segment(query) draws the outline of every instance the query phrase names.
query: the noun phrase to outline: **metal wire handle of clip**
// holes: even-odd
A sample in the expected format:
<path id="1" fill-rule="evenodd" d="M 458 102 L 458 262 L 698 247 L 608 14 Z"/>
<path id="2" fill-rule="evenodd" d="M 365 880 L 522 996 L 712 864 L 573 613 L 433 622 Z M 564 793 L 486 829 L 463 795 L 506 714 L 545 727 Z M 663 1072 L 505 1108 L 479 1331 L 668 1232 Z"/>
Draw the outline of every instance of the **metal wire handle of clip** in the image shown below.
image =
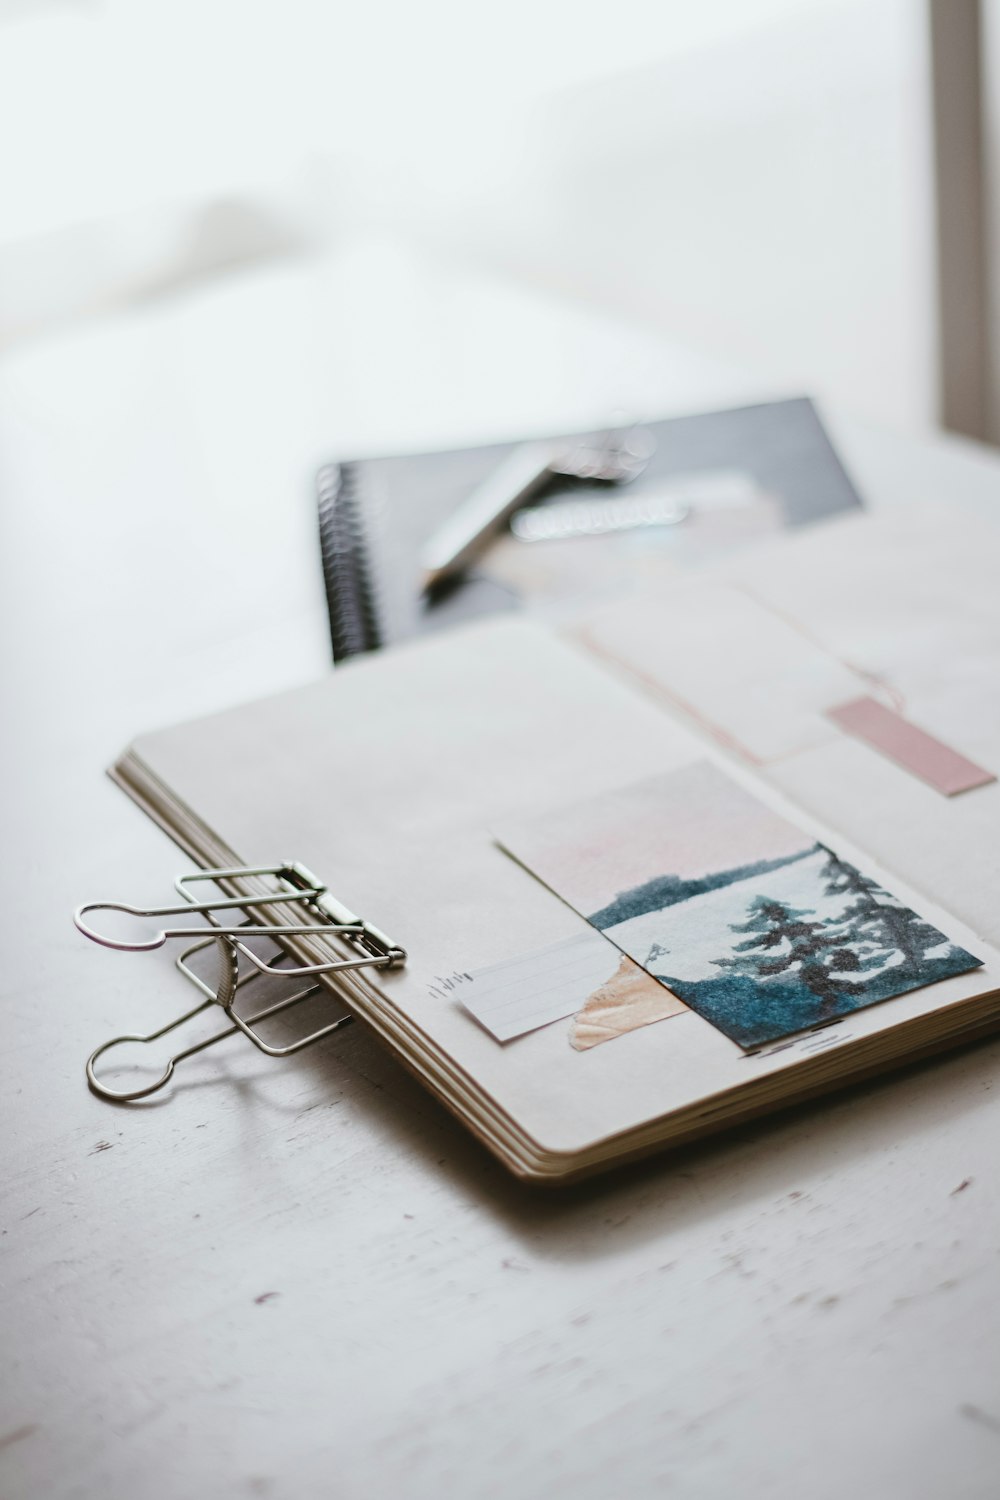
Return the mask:
<path id="1" fill-rule="evenodd" d="M 276 865 L 205 870 L 178 877 L 174 885 L 183 903 L 157 908 L 140 908 L 117 902 L 87 902 L 74 913 L 75 925 L 91 940 L 120 951 L 147 951 L 162 946 L 167 940 L 192 937 L 191 927 L 164 927 L 151 938 L 129 941 L 99 932 L 87 918 L 94 911 L 113 911 L 137 918 L 161 918 L 199 913 L 209 925 L 206 935 L 189 944 L 176 959 L 177 966 L 206 998 L 202 1002 L 150 1034 L 120 1034 L 97 1047 L 87 1060 L 86 1077 L 92 1092 L 107 1100 L 122 1103 L 143 1099 L 167 1086 L 178 1063 L 240 1031 L 268 1056 L 285 1057 L 319 1041 L 354 1019 L 347 1014 L 282 1047 L 266 1043 L 255 1028 L 262 1022 L 295 1007 L 320 991 L 316 976 L 339 971 L 377 967 L 396 967 L 405 962 L 406 952 L 372 924 L 359 918 L 341 903 L 301 863 L 289 862 Z M 169 1057 L 162 1075 L 150 1084 L 131 1090 L 114 1089 L 98 1077 L 95 1064 L 111 1049 L 125 1043 L 153 1043 L 216 1005 L 222 1007 L 231 1024 Z M 250 938 L 278 939 L 284 936 L 334 936 L 359 955 L 289 968 L 261 957 L 246 941 Z M 291 980 L 308 977 L 307 986 L 244 1018 L 234 1010 L 238 992 L 264 974 Z M 231 888 L 236 881 L 267 878 L 281 882 L 279 889 L 195 902 L 188 887 L 209 880 Z M 312 919 L 309 923 L 272 925 L 256 921 L 250 914 L 255 908 L 295 904 Z M 213 945 L 217 948 L 218 972 L 215 989 L 192 967 L 191 958 Z M 222 925 L 215 913 L 242 910 L 246 915 L 234 926 Z M 240 957 L 247 962 L 240 972 Z"/>

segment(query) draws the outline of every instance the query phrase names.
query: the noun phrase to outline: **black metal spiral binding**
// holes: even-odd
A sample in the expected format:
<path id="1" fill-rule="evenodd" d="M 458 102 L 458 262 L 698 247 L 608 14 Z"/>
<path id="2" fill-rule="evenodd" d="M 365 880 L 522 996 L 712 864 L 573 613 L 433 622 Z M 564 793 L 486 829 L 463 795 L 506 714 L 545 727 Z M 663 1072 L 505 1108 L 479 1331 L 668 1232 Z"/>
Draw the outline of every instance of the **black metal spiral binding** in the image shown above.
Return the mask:
<path id="1" fill-rule="evenodd" d="M 359 477 L 356 464 L 345 463 L 325 465 L 316 476 L 320 546 L 328 609 L 332 650 L 335 663 L 352 656 L 378 648 L 382 643 L 379 605 L 374 582 L 359 489 Z"/>

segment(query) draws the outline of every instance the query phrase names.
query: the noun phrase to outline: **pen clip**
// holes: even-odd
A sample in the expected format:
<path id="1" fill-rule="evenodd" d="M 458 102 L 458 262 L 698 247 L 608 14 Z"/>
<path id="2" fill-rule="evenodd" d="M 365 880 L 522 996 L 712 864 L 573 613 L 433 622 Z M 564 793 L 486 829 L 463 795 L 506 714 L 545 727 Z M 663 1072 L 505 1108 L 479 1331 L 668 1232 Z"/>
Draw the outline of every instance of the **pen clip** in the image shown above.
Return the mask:
<path id="1" fill-rule="evenodd" d="M 421 556 L 423 590 L 431 594 L 466 568 L 513 514 L 528 502 L 537 499 L 552 479 L 559 477 L 613 484 L 628 483 L 644 470 L 654 446 L 650 434 L 644 442 L 638 435 L 646 430 L 630 428 L 623 432 L 611 430 L 597 443 L 578 441 L 575 445 L 550 441 L 522 444 L 513 448 L 427 541 Z"/>

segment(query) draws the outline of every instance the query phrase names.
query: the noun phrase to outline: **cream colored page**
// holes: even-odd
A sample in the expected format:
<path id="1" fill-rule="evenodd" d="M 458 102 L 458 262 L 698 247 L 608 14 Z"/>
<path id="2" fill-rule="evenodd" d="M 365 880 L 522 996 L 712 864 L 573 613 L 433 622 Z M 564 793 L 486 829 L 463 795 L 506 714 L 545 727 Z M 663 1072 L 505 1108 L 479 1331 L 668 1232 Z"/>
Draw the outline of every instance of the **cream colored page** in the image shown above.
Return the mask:
<path id="1" fill-rule="evenodd" d="M 1000 946 L 1000 783 L 948 798 L 830 723 L 822 711 L 861 694 L 871 694 L 986 768 L 1000 773 L 1000 590 L 996 578 L 1000 528 L 972 517 L 957 528 L 943 508 L 922 507 L 895 515 L 844 517 L 715 569 L 710 579 L 654 591 L 583 620 L 582 637 L 636 675 L 679 719 L 701 727 L 727 754 L 750 766 L 837 832 L 865 848 L 896 877 L 908 880 L 923 896 L 943 902 L 987 940 Z M 713 604 L 713 624 L 700 628 Z"/>
<path id="2" fill-rule="evenodd" d="M 581 1053 L 570 1046 L 571 1021 L 559 1022 L 502 1046 L 483 1031 L 439 981 L 576 934 L 583 921 L 496 847 L 488 829 L 703 757 L 703 744 L 581 653 L 526 624 L 506 622 L 459 632 L 351 665 L 312 687 L 141 740 L 135 748 L 152 770 L 241 856 L 252 863 L 296 856 L 326 879 L 334 892 L 408 948 L 407 968 L 385 979 L 383 991 L 426 1037 L 460 1066 L 545 1149 L 573 1151 L 794 1061 L 796 1050 L 751 1059 L 694 1013 L 681 1015 Z M 885 1004 L 824 1034 L 830 1046 L 994 986 L 982 971 Z M 926 914 L 960 943 L 969 936 L 925 903 Z"/>
<path id="3" fill-rule="evenodd" d="M 862 677 L 875 695 L 975 761 L 995 767 L 1000 739 L 1000 584 L 1000 507 L 996 522 L 965 515 L 957 525 L 953 512 L 943 505 L 901 509 L 899 514 L 849 517 L 790 538 L 784 550 L 768 546 L 729 565 L 726 575 L 741 591 L 765 604 L 769 611 L 790 622 L 827 655 Z"/>
<path id="4" fill-rule="evenodd" d="M 586 616 L 579 632 L 581 640 L 616 663 L 624 663 L 672 709 L 751 765 L 765 765 L 796 752 L 828 742 L 837 732 L 823 714 L 824 707 L 856 697 L 868 689 L 865 680 L 853 669 L 808 639 L 794 624 L 761 607 L 753 596 L 727 582 L 694 583 L 685 581 Z"/>

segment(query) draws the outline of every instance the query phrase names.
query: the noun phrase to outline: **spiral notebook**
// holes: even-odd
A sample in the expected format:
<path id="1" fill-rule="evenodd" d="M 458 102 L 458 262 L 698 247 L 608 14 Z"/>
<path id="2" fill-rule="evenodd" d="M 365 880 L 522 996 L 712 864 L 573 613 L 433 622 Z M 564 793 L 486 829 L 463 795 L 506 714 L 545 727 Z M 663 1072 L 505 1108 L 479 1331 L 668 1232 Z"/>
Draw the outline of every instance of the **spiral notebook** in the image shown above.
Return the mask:
<path id="1" fill-rule="evenodd" d="M 677 416 L 641 424 L 652 453 L 642 472 L 622 493 L 638 501 L 659 497 L 681 482 L 739 479 L 739 503 L 704 509 L 681 529 L 652 528 L 636 535 L 586 539 L 585 548 L 528 544 L 508 538 L 466 574 L 460 584 L 430 599 L 420 594 L 421 551 L 429 536 L 520 445 L 510 442 L 457 450 L 346 459 L 323 467 L 317 477 L 318 526 L 334 660 L 470 620 L 523 608 L 535 613 L 564 606 L 568 594 L 630 590 L 647 557 L 687 566 L 758 541 L 761 535 L 802 528 L 862 504 L 812 400 L 800 397 L 730 409 Z M 546 486 L 542 505 L 593 493 L 584 483 L 563 477 Z M 565 443 L 602 442 L 602 434 L 563 435 Z"/>
<path id="2" fill-rule="evenodd" d="M 1000 829 L 1000 725 L 992 705 L 1000 610 L 984 575 L 987 537 L 941 535 L 940 518 L 912 515 L 901 521 L 852 516 L 780 542 L 668 596 L 657 589 L 581 620 L 562 636 L 517 618 L 485 622 L 350 662 L 317 684 L 138 739 L 113 770 L 118 783 L 203 867 L 268 861 L 289 850 L 406 951 L 401 967 L 340 972 L 323 980 L 500 1160 L 522 1178 L 559 1183 L 704 1134 L 986 1033 L 1000 1023 L 1000 929 L 993 868 Z M 835 710 L 864 694 L 980 771 L 957 794 L 837 722 Z M 284 939 L 296 957 L 314 962 L 341 950 L 335 937 Z M 935 621 L 926 616 L 927 578 L 939 577 Z"/>

